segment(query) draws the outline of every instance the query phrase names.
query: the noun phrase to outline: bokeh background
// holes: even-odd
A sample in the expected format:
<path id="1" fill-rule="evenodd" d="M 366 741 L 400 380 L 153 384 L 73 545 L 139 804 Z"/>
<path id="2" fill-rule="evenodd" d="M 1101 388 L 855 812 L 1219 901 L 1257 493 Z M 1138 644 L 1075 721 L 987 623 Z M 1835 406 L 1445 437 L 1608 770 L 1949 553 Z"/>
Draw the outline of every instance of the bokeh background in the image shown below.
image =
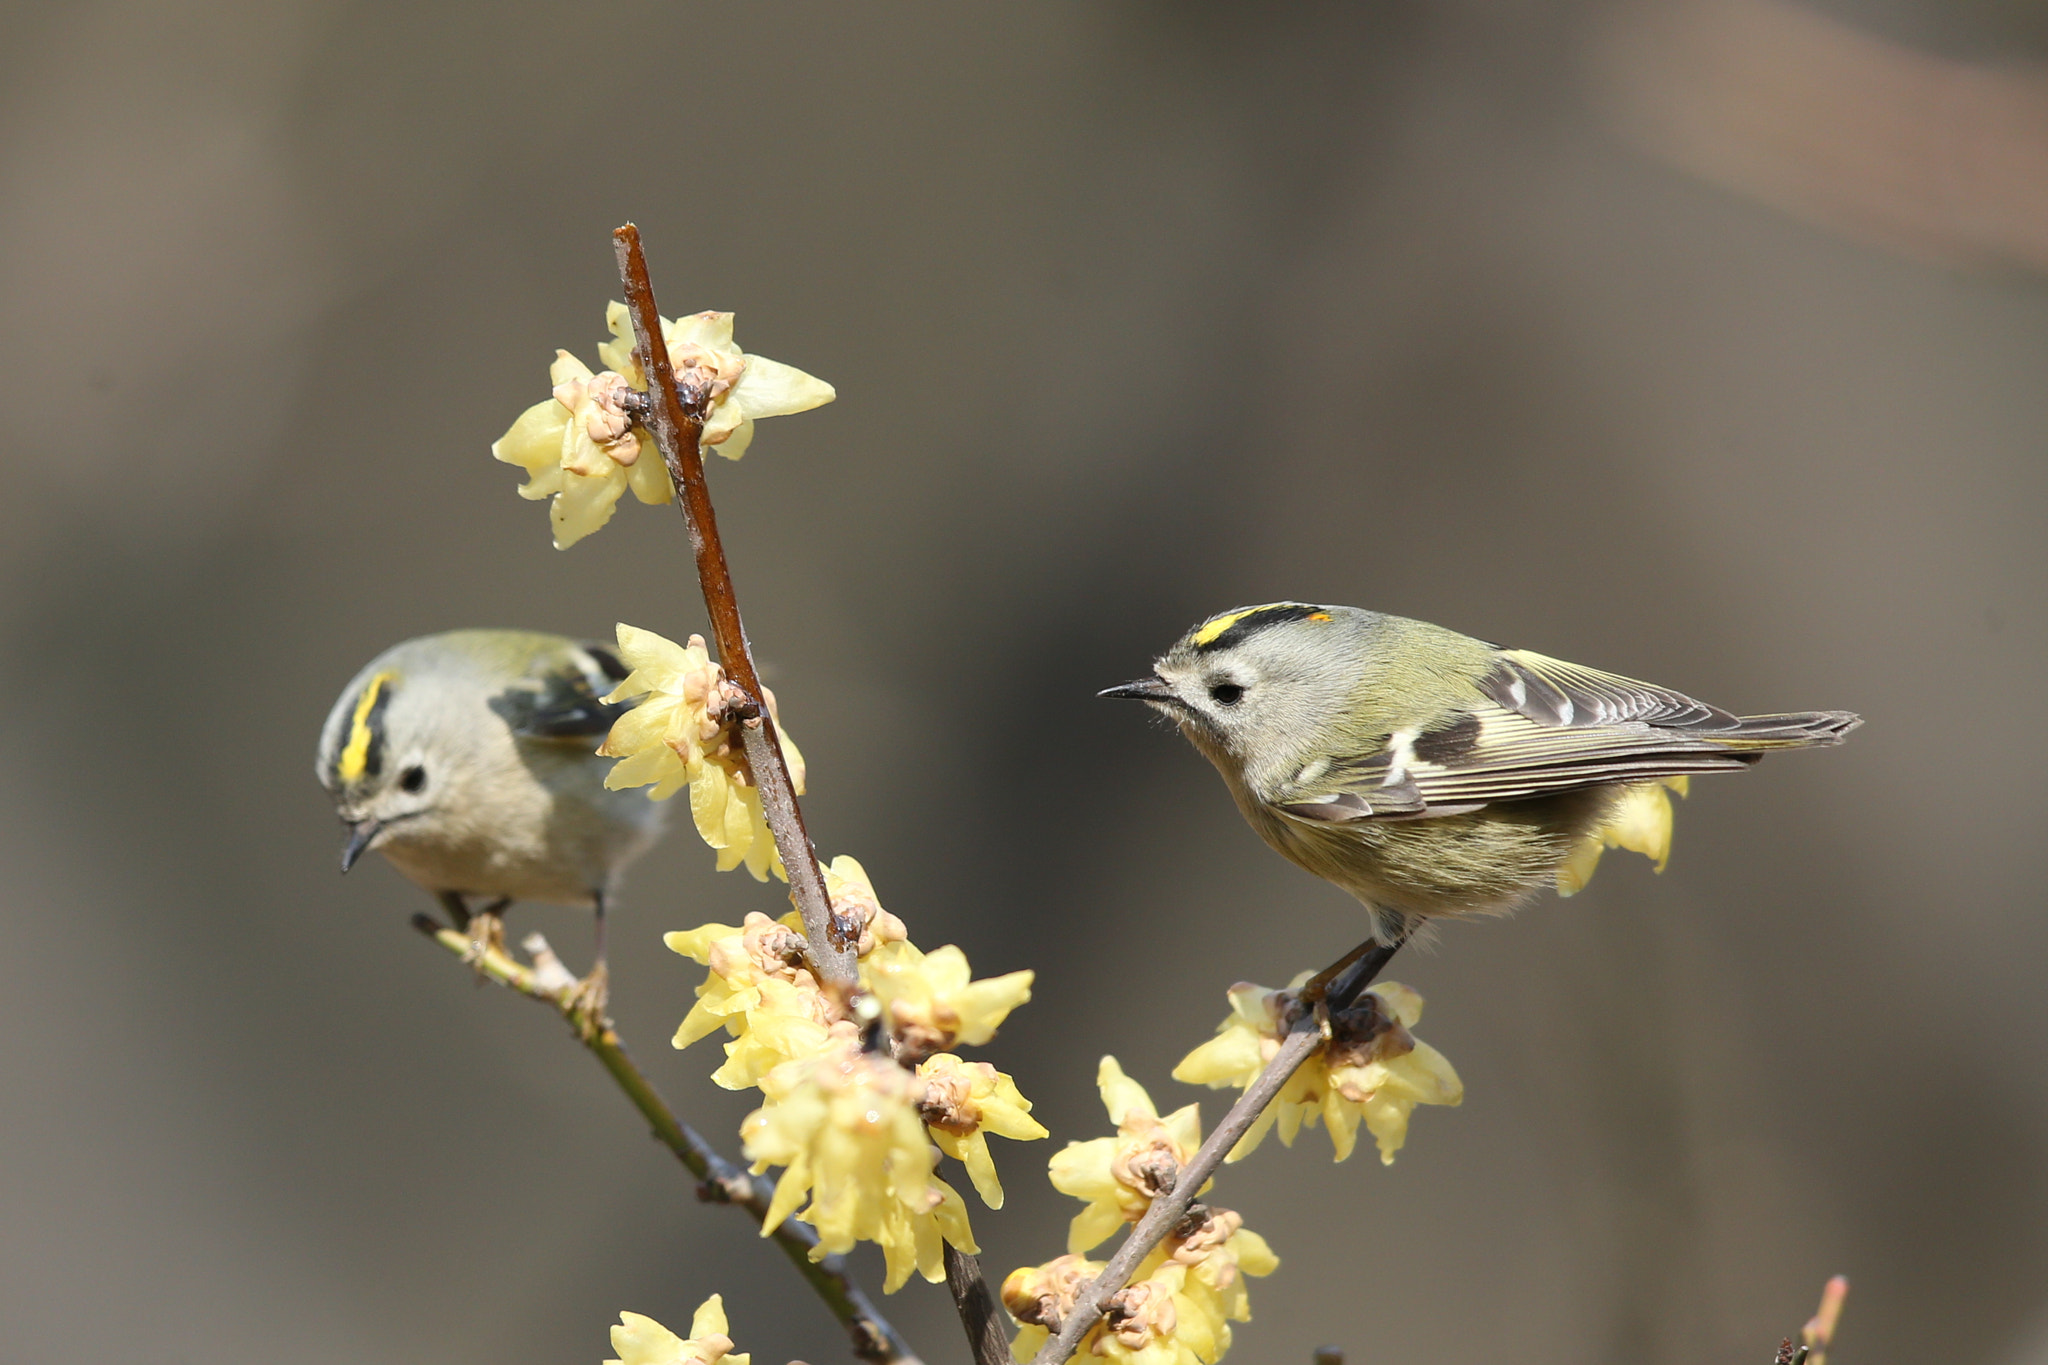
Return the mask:
<path id="1" fill-rule="evenodd" d="M 1354 940 L 1348 902 L 1263 850 L 1196 755 L 1137 711 L 1092 700 L 1207 612 L 1283 596 L 1371 605 L 1665 682 L 1737 709 L 1852 707 L 1870 718 L 1850 746 L 1695 785 L 1666 875 L 1615 854 L 1583 897 L 1450 932 L 1397 967 L 1469 1087 L 1462 1111 L 1423 1110 L 1399 1163 L 1331 1165 L 1321 1135 L 1229 1171 L 1218 1192 L 1281 1252 L 1238 1358 L 1298 1363 L 1323 1341 L 1370 1362 L 1763 1362 L 1837 1270 L 1854 1278 L 1838 1363 L 2048 1361 L 2048 918 L 2042 914 L 2048 454 L 2048 10 L 1985 0 L 1658 4 L 563 5 L 86 0 L 13 9 L 0 59 L 0 357 L 12 395 L 0 521 L 0 834 L 7 957 L 0 1016 L 0 1358 L 201 1361 L 598 1361 L 622 1307 L 677 1325 L 715 1289 L 757 1361 L 843 1359 L 837 1330 L 734 1214 L 708 1207 L 551 1016 L 466 976 L 406 926 L 425 898 L 377 860 L 337 878 L 338 829 L 310 770 L 317 726 L 343 680 L 388 642 L 456 624 L 517 624 L 600 636 L 621 618 L 680 637 L 703 624 L 674 514 L 636 507 L 565 555 L 486 447 L 545 387 L 554 346 L 591 356 L 614 284 L 608 229 L 640 222 L 667 310 L 737 309 L 742 343 L 831 379 L 842 397 L 712 473 L 752 630 L 813 771 L 809 815 L 825 852 L 854 852 L 924 943 L 960 942 L 983 972 L 1037 968 L 1038 996 L 991 1048 L 1062 1141 L 1104 1131 L 1091 1073 L 1108 1049 L 1170 1103 L 1195 1098 L 1165 1073 L 1218 1019 L 1233 980 L 1281 981 Z M 620 916 L 616 1008 L 627 1037 L 681 1111 L 727 1143 L 747 1105 L 665 1044 L 698 976 L 657 934 L 777 902 L 679 836 L 640 867 Z M 1056 1253 L 1072 1206 L 1043 1183 L 1047 1145 L 999 1152 L 1012 1207 L 978 1219 L 992 1276 Z M 932 1362 L 964 1354 L 943 1292 L 916 1283 L 886 1306 Z M 583 961 L 584 921 L 539 908 L 519 918 Z"/>

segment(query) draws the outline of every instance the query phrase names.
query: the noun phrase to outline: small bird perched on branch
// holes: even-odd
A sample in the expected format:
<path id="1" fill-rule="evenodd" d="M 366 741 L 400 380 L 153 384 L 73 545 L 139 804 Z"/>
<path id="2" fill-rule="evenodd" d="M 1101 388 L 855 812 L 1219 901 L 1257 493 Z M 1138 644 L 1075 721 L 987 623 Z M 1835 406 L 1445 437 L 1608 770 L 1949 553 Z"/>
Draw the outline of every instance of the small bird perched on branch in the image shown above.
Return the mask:
<path id="1" fill-rule="evenodd" d="M 579 1005 L 601 1018 L 606 994 L 605 913 L 622 869 L 649 848 L 661 833 L 664 809 L 637 792 L 605 789 L 610 762 L 595 755 L 596 744 L 631 705 L 601 701 L 628 672 L 610 649 L 546 633 L 506 630 L 460 630 L 408 640 L 379 654 L 343 689 L 322 730 L 315 769 L 349 831 L 340 864 L 346 873 L 365 851 L 379 851 L 404 875 L 438 897 L 480 952 L 500 945 L 502 910 L 515 899 L 594 909 L 596 916 L 596 962 L 579 989 Z"/>
<path id="2" fill-rule="evenodd" d="M 1192 629 L 1156 662 L 1153 676 L 1108 689 L 1101 696 L 1145 701 L 1167 716 L 1218 769 L 1248 822 L 1276 852 L 1359 898 L 1372 917 L 1372 942 L 1393 946 L 1432 917 L 1506 912 L 1551 883 L 1568 895 L 1584 884 L 1604 847 L 1627 846 L 1664 863 L 1672 818 L 1666 788 L 1682 791 L 1690 774 L 1749 767 L 1767 750 L 1835 745 L 1862 722 L 1854 714 L 1830 711 L 1739 717 L 1671 690 L 1521 650 L 1505 649 L 1431 624 L 1350 607 L 1283 602 L 1225 612 Z"/>

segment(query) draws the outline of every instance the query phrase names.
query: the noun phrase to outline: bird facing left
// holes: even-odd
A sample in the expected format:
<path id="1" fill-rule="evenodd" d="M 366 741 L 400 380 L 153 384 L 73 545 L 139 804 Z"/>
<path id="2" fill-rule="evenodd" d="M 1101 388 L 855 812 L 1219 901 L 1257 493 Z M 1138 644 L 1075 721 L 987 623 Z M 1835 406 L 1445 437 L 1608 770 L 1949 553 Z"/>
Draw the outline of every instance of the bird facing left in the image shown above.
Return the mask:
<path id="1" fill-rule="evenodd" d="M 627 675 L 619 659 L 603 646 L 540 632 L 471 629 L 420 637 L 395 645 L 372 660 L 342 690 L 321 733 L 315 770 L 348 830 L 340 864 L 345 873 L 367 851 L 379 852 L 401 873 L 437 897 L 472 940 L 474 954 L 500 944 L 502 912 L 512 901 L 535 901 L 589 909 L 596 914 L 595 964 L 579 989 L 578 1005 L 602 1017 L 606 992 L 605 915 L 624 867 L 649 849 L 661 833 L 664 809 L 638 791 L 608 791 L 603 782 L 612 762 L 594 753 L 612 723 L 632 705 L 601 700 Z"/>

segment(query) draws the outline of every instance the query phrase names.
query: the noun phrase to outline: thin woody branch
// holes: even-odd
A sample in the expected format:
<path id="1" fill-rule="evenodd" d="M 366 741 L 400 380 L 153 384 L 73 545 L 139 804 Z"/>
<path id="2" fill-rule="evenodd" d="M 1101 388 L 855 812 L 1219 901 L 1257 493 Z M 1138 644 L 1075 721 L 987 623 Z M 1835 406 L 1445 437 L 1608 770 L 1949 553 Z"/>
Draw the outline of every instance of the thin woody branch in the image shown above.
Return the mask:
<path id="1" fill-rule="evenodd" d="M 791 894 L 803 918 L 810 955 L 821 982 L 844 993 L 857 981 L 853 952 L 834 930 L 830 902 L 753 660 L 705 478 L 700 445 L 710 393 L 695 385 L 679 386 L 667 347 L 637 227 L 628 223 L 614 231 L 618 268 L 637 337 L 636 352 L 649 383 L 649 425 L 668 471 L 691 543 L 719 658 L 728 678 L 745 693 L 753 715 L 740 726 L 748 768 L 760 792 L 764 816 L 789 879 Z"/>
<path id="2" fill-rule="evenodd" d="M 747 765 L 761 796 L 764 819 L 774 839 L 805 927 L 809 955 L 821 984 L 844 999 L 858 984 L 855 951 L 838 931 L 823 878 L 754 663 L 718 529 L 702 462 L 701 437 L 711 394 L 700 386 L 679 384 L 668 350 L 637 227 L 629 222 L 614 231 L 616 259 L 636 335 L 636 353 L 648 380 L 647 423 L 665 463 L 691 543 L 720 661 L 729 679 L 746 694 L 752 714 L 740 727 Z M 976 1258 L 946 1244 L 947 1282 L 978 1365 L 1007 1365 L 1009 1358 L 1000 1316 Z"/>
<path id="3" fill-rule="evenodd" d="M 1064 1365 L 1105 1312 L 1112 1297 L 1125 1287 L 1141 1262 L 1180 1223 L 1202 1187 L 1302 1065 L 1326 1043 L 1318 1013 L 1301 1017 L 1252 1085 L 1241 1096 L 1178 1175 L 1172 1192 L 1157 1197 L 1094 1281 L 1078 1292 L 1071 1312 L 1029 1365 Z M 1398 948 L 1399 944 L 1374 946 L 1340 976 L 1327 993 L 1327 1007 L 1334 1010 L 1350 1003 L 1373 980 Z"/>
<path id="4" fill-rule="evenodd" d="M 954 1298 L 976 1365 L 1007 1365 L 1010 1361 L 1007 1318 L 985 1281 L 978 1258 L 961 1251 L 948 1242 L 942 1247 L 948 1288 Z"/>
<path id="5" fill-rule="evenodd" d="M 531 967 L 495 950 L 486 950 L 474 962 L 480 973 L 520 994 L 555 1008 L 650 1125 L 655 1139 L 670 1149 L 698 1181 L 703 1199 L 746 1209 L 758 1226 L 764 1222 L 774 1194 L 774 1181 L 735 1166 L 670 1108 L 631 1059 L 609 1022 L 591 1030 L 572 1002 L 574 981 L 535 935 L 527 941 L 537 963 Z M 808 1225 L 786 1219 L 770 1236 L 847 1331 L 854 1355 L 872 1365 L 922 1365 L 917 1356 L 851 1277 L 840 1256 L 809 1259 L 818 1237 Z M 414 917 L 415 928 L 461 958 L 476 951 L 469 937 L 422 914 Z M 549 980 L 548 966 L 559 971 L 560 982 Z"/>

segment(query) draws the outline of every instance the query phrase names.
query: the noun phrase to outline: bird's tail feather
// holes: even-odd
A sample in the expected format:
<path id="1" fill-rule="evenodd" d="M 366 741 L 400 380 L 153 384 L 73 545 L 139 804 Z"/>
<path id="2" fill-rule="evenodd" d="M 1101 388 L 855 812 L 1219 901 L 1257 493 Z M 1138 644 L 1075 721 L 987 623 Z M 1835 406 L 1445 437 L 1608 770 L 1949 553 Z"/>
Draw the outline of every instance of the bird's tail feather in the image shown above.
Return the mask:
<path id="1" fill-rule="evenodd" d="M 1734 729 L 1714 736 L 1715 741 L 1737 749 L 1760 749 L 1822 747 L 1838 744 L 1862 723 L 1862 717 L 1852 713 L 1835 711 L 1742 716 Z"/>

